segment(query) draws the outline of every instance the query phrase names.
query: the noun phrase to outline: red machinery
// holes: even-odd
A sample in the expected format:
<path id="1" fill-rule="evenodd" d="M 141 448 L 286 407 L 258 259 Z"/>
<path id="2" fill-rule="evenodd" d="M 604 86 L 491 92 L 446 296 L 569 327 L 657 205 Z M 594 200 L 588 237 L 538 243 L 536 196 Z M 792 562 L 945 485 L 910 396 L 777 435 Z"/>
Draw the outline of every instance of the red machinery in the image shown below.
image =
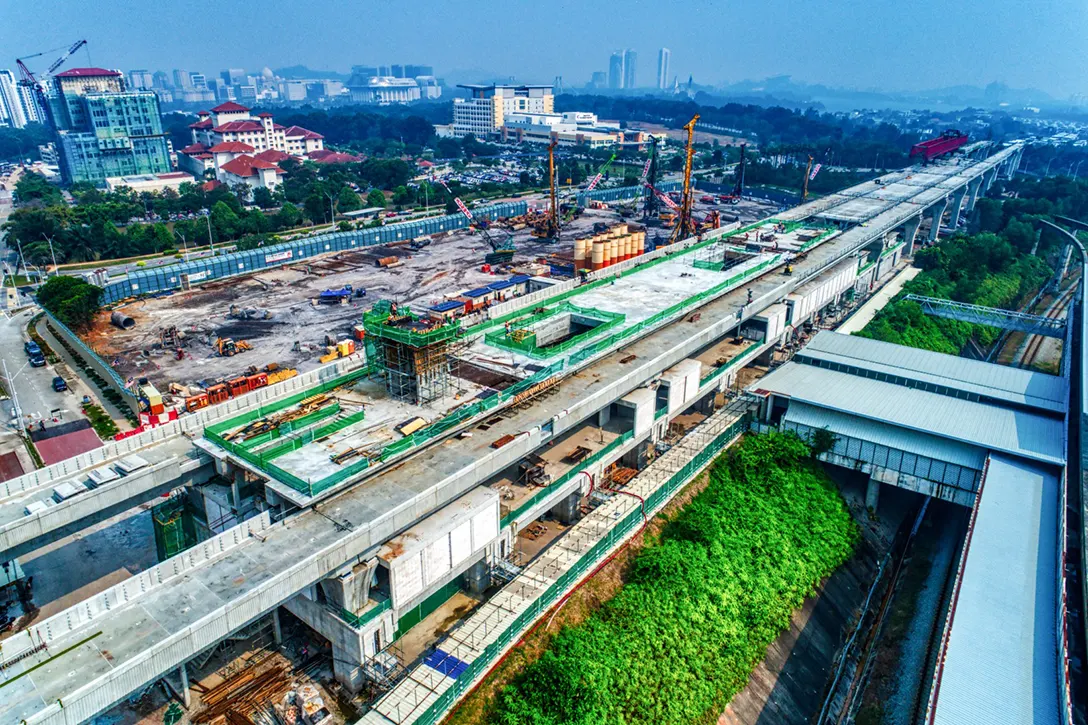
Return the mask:
<path id="1" fill-rule="evenodd" d="M 924 163 L 928 162 L 934 158 L 951 153 L 968 143 L 969 139 L 968 135 L 957 130 L 949 130 L 942 133 L 939 137 L 921 142 L 912 147 L 909 155 L 912 159 L 916 156 L 921 156 Z"/>

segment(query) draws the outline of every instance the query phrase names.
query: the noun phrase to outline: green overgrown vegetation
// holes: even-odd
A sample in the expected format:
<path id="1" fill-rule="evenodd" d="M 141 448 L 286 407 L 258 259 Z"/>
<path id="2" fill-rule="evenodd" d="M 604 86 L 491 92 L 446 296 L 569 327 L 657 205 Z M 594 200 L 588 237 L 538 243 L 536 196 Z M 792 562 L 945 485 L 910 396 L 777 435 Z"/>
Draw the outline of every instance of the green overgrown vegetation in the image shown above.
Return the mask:
<path id="1" fill-rule="evenodd" d="M 502 725 L 619 724 L 713 723 L 732 697 L 743 688 L 771 642 L 789 625 L 791 614 L 819 584 L 851 555 L 858 533 L 842 499 L 811 453 L 809 446 L 793 434 L 773 433 L 749 437 L 713 465 L 707 487 L 634 559 L 622 590 L 584 623 L 561 631 L 541 658 L 526 668 L 500 696 L 491 720 Z"/>
<path id="2" fill-rule="evenodd" d="M 914 294 L 1006 309 L 1017 309 L 1029 302 L 1052 275 L 1063 241 L 1052 231 L 1037 232 L 1036 220 L 1058 214 L 1083 218 L 1088 212 L 1088 183 L 1069 179 L 1017 180 L 1003 191 L 1016 195 L 1000 199 L 979 199 L 969 226 L 971 234 L 954 236 L 916 253 L 914 264 L 922 270 L 858 335 L 903 345 L 957 355 L 972 339 L 984 348 L 992 344 L 1000 333 L 998 329 L 924 315 L 918 303 L 903 301 L 905 294 Z"/>
<path id="3" fill-rule="evenodd" d="M 37 298 L 42 307 L 53 313 L 63 323 L 74 330 L 83 329 L 90 325 L 101 306 L 102 288 L 93 285 L 78 277 L 54 276 L 38 289 Z"/>

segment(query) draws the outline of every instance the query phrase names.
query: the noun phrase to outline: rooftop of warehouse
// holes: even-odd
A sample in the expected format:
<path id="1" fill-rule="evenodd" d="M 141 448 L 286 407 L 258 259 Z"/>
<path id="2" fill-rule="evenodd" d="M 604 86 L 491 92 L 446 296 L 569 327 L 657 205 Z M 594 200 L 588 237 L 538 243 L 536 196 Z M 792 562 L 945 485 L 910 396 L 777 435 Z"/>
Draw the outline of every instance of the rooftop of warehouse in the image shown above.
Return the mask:
<path id="1" fill-rule="evenodd" d="M 1059 703 L 1057 607 L 1056 592 L 1060 506 L 1060 481 L 1045 467 L 1000 455 L 991 455 L 967 552 L 946 649 L 932 722 L 936 725 L 1019 723 L 1054 725 L 1062 722 Z"/>
<path id="2" fill-rule="evenodd" d="M 1064 459 L 1064 422 L 1049 416 L 955 397 L 797 362 L 788 362 L 754 384 L 748 391 L 757 395 L 775 394 L 790 399 L 907 429 L 1040 461 L 1061 465 Z"/>
<path id="3" fill-rule="evenodd" d="M 820 331 L 796 356 L 796 361 L 823 366 L 836 365 L 854 369 L 840 371 L 860 375 L 871 373 L 899 378 L 898 384 L 904 384 L 908 380 L 942 390 L 946 394 L 963 393 L 988 403 L 1004 403 L 1062 414 L 1066 409 L 1067 383 L 1065 378 L 1044 373 L 1021 369 L 829 331 Z"/>

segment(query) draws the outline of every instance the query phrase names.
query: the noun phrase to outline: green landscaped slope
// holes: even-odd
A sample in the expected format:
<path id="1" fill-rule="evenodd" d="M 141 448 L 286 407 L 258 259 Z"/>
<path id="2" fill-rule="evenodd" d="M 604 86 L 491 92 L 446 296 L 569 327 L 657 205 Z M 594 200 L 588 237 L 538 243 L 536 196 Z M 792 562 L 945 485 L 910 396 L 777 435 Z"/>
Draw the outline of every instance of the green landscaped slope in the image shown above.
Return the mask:
<path id="1" fill-rule="evenodd" d="M 819 583 L 850 556 L 857 537 L 856 528 L 836 488 L 810 457 L 809 446 L 791 434 L 770 433 L 747 438 L 713 465 L 708 485 L 664 531 L 662 537 L 639 553 L 619 594 L 582 625 L 559 632 L 548 651 L 501 693 L 493 722 L 503 725 L 651 725 L 713 722 L 732 697 L 742 689 L 771 642 L 789 625 L 790 616 Z"/>
<path id="2" fill-rule="evenodd" d="M 1053 273 L 1046 262 L 1013 244 L 1005 234 L 982 233 L 971 236 L 954 236 L 932 247 L 916 252 L 914 264 L 924 271 L 904 285 L 902 292 L 875 316 L 857 335 L 897 344 L 957 355 L 972 337 L 983 347 L 993 343 L 1000 331 L 994 328 L 924 315 L 919 304 L 901 299 L 908 294 L 942 298 L 991 307 L 1014 309 L 1030 299 Z M 1029 226 L 1028 233 L 1033 243 L 1034 237 Z"/>

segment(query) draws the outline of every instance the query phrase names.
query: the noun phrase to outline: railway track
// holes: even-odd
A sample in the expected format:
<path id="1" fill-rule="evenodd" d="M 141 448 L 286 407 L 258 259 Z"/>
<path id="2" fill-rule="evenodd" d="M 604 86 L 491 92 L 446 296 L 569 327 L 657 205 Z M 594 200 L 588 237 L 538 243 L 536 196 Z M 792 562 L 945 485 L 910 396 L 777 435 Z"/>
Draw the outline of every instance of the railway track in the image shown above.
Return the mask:
<path id="1" fill-rule="evenodd" d="M 1043 346 L 1046 336 L 1040 335 L 1031 335 L 1028 340 L 1023 350 L 1020 354 L 1019 367 L 1026 368 L 1034 364 Z M 1058 298 L 1043 315 L 1048 318 L 1055 319 L 1062 317 L 1068 308 L 1077 288 L 1077 284 L 1071 284 L 1060 294 Z"/>

